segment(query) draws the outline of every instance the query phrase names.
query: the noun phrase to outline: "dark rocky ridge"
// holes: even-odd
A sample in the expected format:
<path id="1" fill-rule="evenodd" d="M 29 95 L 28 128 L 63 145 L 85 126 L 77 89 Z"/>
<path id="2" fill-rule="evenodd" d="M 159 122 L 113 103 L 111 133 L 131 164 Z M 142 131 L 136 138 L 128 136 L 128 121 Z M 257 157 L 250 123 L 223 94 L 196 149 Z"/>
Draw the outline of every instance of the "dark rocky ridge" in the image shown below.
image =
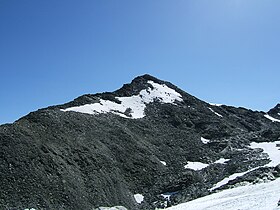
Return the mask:
<path id="1" fill-rule="evenodd" d="M 280 135 L 280 123 L 273 122 L 264 117 L 265 113 L 246 109 L 227 106 L 212 106 L 186 93 L 170 83 L 159 80 L 149 75 L 145 75 L 135 78 L 131 83 L 112 93 L 92 94 L 83 95 L 71 102 L 62 105 L 50 107 L 33 112 L 13 123 L 0 126 L 0 209 L 25 209 L 23 208 L 88 210 L 102 206 L 115 206 L 122 205 L 129 209 L 153 209 L 166 203 L 160 194 L 168 192 L 175 192 L 168 204 L 175 204 L 209 194 L 208 189 L 228 175 L 266 164 L 269 160 L 263 157 L 261 150 L 247 148 L 250 142 L 277 141 Z M 102 99 L 120 102 L 114 97 L 131 96 L 136 94 L 149 86 L 148 79 L 160 84 L 164 84 L 174 89 L 182 95 L 183 101 L 176 104 L 162 104 L 157 101 L 148 105 L 145 111 L 146 117 L 139 119 L 127 119 L 110 113 L 106 114 L 92 115 L 73 112 L 62 112 L 61 109 L 97 102 Z M 189 161 L 197 161 L 211 164 L 222 157 L 231 160 L 225 164 L 212 164 L 208 167 L 199 171 L 184 169 L 184 165 Z M 136 204 L 133 195 L 140 192 L 145 198 L 141 204 Z M 275 114 L 279 109 L 279 104 L 267 113 L 276 118 Z M 252 173 L 251 177 L 246 176 L 241 182 L 245 180 L 255 180 L 256 174 Z M 209 144 L 204 144 L 200 141 L 201 136 L 210 140 Z M 264 169 L 264 174 L 269 170 L 278 172 L 279 169 Z M 223 117 L 217 116 L 214 112 L 220 113 Z M 166 167 L 160 161 L 166 161 Z"/>
<path id="2" fill-rule="evenodd" d="M 280 120 L 280 104 L 277 104 L 275 107 L 270 110 L 269 110 L 268 114 L 275 118 Z"/>

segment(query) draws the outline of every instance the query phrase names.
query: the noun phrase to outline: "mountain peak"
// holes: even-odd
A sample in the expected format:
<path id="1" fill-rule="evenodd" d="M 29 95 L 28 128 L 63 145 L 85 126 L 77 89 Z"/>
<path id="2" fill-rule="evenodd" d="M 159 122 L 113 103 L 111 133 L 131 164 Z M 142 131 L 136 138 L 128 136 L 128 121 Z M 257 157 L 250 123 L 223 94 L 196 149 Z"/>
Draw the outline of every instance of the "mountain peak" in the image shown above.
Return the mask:
<path id="1" fill-rule="evenodd" d="M 141 75 L 136 77 L 132 80 L 132 82 L 134 81 L 143 80 L 147 80 L 145 81 L 151 80 L 157 82 L 162 81 L 157 78 L 149 74 L 143 74 L 145 75 Z"/>
<path id="2" fill-rule="evenodd" d="M 148 81 L 152 81 L 159 84 L 167 83 L 163 81 L 158 79 L 155 77 L 148 74 L 143 74 L 145 75 L 138 76 L 133 79 L 131 83 L 125 84 L 119 89 L 114 92 L 116 95 L 120 96 L 125 97 L 133 95 L 139 94 L 140 91 L 149 87 Z"/>
<path id="3" fill-rule="evenodd" d="M 145 110 L 147 105 L 155 101 L 162 103 L 166 103 L 175 104 L 176 101 L 183 101 L 182 95 L 175 90 L 169 87 L 163 82 L 149 75 L 144 75 L 134 79 L 132 83 L 124 85 L 122 88 L 114 92 L 112 97 L 104 99 L 101 94 L 101 96 L 98 101 L 80 106 L 69 107 L 65 109 L 61 109 L 61 111 L 72 111 L 89 114 L 113 113 L 122 117 L 135 119 L 139 118 L 143 118 L 145 115 Z"/>
<path id="4" fill-rule="evenodd" d="M 268 114 L 272 116 L 277 119 L 280 119 L 280 104 L 279 102 L 276 106 L 268 111 Z"/>
<path id="5" fill-rule="evenodd" d="M 279 152 L 280 121 L 266 113 L 239 108 L 209 104 L 189 95 L 170 83 L 158 79 L 150 75 L 143 75 L 135 78 L 132 82 L 113 92 L 84 95 L 67 104 L 51 107 L 33 112 L 10 125 L 0 125 L 0 146 L 1 150 L 0 161 L 0 209 L 95 209 L 104 205 L 109 206 L 121 205 L 129 209 L 141 210 L 139 209 L 151 210 L 177 204 L 189 200 L 220 190 L 233 187 L 248 182 L 256 183 L 280 177 Z M 279 104 L 270 111 L 279 114 Z"/>
<path id="6" fill-rule="evenodd" d="M 107 92 L 91 94 L 87 94 L 80 96 L 72 101 L 61 105 L 49 107 L 49 108 L 54 109 L 66 109 L 71 107 L 75 107 L 84 105 L 98 103 L 102 100 L 108 100 L 119 104 L 121 103 L 118 97 L 130 97 L 139 95 L 141 91 L 146 90 L 150 90 L 148 89 L 154 90 L 154 85 L 153 87 L 152 83 L 158 86 L 159 88 L 159 85 L 166 88 L 172 89 L 183 96 L 185 100 L 185 98 L 188 94 L 183 91 L 171 83 L 166 81 L 161 80 L 155 77 L 148 74 L 144 74 L 136 77 L 129 83 L 125 84 L 119 89 L 115 91 L 111 92 Z"/>

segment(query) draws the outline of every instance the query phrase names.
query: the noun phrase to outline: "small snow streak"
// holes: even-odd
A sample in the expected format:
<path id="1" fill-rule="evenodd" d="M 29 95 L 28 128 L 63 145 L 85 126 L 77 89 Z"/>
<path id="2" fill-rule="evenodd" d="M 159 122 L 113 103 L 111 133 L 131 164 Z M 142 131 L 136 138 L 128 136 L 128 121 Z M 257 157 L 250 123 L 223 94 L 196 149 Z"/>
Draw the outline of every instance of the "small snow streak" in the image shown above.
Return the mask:
<path id="1" fill-rule="evenodd" d="M 166 166 L 167 165 L 165 161 L 161 161 L 159 162 Z"/>
<path id="2" fill-rule="evenodd" d="M 211 141 L 205 138 L 201 137 L 201 139 L 202 143 L 206 144 L 210 142 Z"/>
<path id="3" fill-rule="evenodd" d="M 217 163 L 221 164 L 224 164 L 230 160 L 231 159 L 227 159 L 221 158 L 220 159 L 214 162 L 214 163 L 219 164 Z"/>
<path id="4" fill-rule="evenodd" d="M 273 122 L 280 122 L 280 120 L 272 117 L 267 114 L 263 116 L 265 117 Z M 279 114 L 279 113 L 278 112 L 278 114 Z"/>
<path id="5" fill-rule="evenodd" d="M 177 194 L 179 192 L 167 192 L 160 195 L 163 196 L 165 199 L 170 200 L 170 197 L 173 195 Z"/>
<path id="6" fill-rule="evenodd" d="M 210 105 L 215 106 L 222 106 L 223 104 L 210 103 L 209 102 Z"/>
<path id="7" fill-rule="evenodd" d="M 116 206 L 112 207 L 99 207 L 96 209 L 92 209 L 95 210 L 128 210 L 128 209 L 122 206 Z"/>
<path id="8" fill-rule="evenodd" d="M 208 109 L 215 114 L 220 117 L 224 117 L 222 115 L 216 112 L 211 108 Z"/>

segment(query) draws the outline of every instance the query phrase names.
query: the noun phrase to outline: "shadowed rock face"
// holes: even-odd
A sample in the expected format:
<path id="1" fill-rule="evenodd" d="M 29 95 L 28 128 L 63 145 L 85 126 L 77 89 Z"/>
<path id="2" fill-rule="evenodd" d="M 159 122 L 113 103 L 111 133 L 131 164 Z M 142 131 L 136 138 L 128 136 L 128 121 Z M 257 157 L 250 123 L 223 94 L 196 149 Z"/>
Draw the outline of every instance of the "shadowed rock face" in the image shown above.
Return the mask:
<path id="1" fill-rule="evenodd" d="M 269 110 L 268 114 L 273 117 L 280 120 L 280 104 L 277 104 L 275 107 L 270 110 Z"/>
<path id="2" fill-rule="evenodd" d="M 170 83 L 159 80 L 149 75 L 145 75 L 135 78 L 131 83 L 112 93 L 90 94 L 81 96 L 71 102 L 61 105 L 50 107 L 33 112 L 13 123 L 0 126 L 0 209 L 22 209 L 26 208 L 45 209 L 60 209 L 87 210 L 104 206 L 122 206 L 128 209 L 153 209 L 157 207 L 179 203 L 209 194 L 209 190 L 213 185 L 229 175 L 263 165 L 269 162 L 268 157 L 264 155 L 260 149 L 250 149 L 250 142 L 277 141 L 280 135 L 280 123 L 271 121 L 264 117 L 265 113 L 227 106 L 214 106 L 200 100 L 186 93 Z M 129 97 L 139 94 L 142 90 L 154 88 L 147 81 L 167 86 L 181 95 L 182 101 L 176 101 L 172 103 L 162 103 L 159 98 L 146 105 L 144 118 L 130 119 L 112 113 L 96 114 L 86 114 L 77 112 L 60 110 L 90 104 L 99 103 L 101 99 L 119 103 L 118 97 Z M 185 168 L 188 162 L 201 162 L 209 166 L 198 171 Z M 268 114 L 279 119 L 279 103 L 275 108 L 271 109 Z M 271 173 L 278 177 L 278 169 L 257 169 L 262 173 Z M 244 180 L 253 182 L 258 174 L 251 172 L 252 176 L 247 174 Z M 136 193 L 144 196 L 143 202 L 139 204 L 134 197 Z M 213 163 L 221 158 L 230 159 L 225 163 Z M 161 194 L 171 194 L 168 202 Z M 201 137 L 208 139 L 207 143 L 202 141 Z M 235 180 L 228 184 L 236 184 L 239 180 Z"/>

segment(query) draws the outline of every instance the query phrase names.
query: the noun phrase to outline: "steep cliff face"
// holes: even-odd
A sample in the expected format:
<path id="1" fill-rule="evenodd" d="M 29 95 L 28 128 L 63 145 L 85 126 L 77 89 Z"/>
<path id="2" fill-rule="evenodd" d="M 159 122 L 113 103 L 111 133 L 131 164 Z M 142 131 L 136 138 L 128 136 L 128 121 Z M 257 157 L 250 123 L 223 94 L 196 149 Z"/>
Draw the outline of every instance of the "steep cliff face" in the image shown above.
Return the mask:
<path id="1" fill-rule="evenodd" d="M 136 78 L 113 93 L 89 94 L 81 96 L 71 102 L 62 105 L 50 107 L 33 112 L 13 123 L 0 126 L 0 208 L 13 209 L 33 208 L 38 209 L 91 209 L 103 206 L 123 206 L 128 209 L 151 209 L 179 203 L 209 194 L 217 189 L 225 188 L 245 180 L 253 182 L 266 176 L 269 171 L 275 178 L 279 174 L 275 163 L 270 165 L 271 157 L 252 143 L 270 142 L 275 148 L 280 135 L 279 104 L 267 113 L 232 107 L 223 105 L 219 106 L 206 103 L 190 95 L 168 82 L 162 81 L 149 75 L 145 75 Z M 238 173 L 243 173 L 243 177 L 229 179 L 227 183 L 224 178 Z"/>

